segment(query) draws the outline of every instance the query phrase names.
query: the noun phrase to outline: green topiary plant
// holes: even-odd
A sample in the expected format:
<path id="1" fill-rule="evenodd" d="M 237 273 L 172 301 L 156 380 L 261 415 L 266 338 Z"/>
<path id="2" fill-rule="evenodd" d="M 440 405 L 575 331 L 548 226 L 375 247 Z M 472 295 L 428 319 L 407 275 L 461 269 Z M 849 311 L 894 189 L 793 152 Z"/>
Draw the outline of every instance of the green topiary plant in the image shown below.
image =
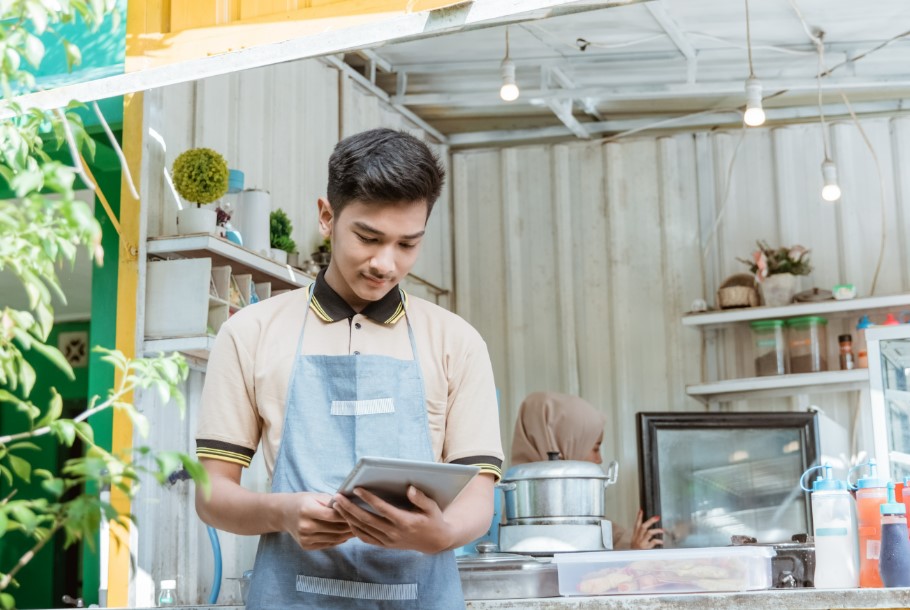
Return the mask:
<path id="1" fill-rule="evenodd" d="M 217 152 L 208 148 L 194 148 L 181 153 L 174 161 L 172 173 L 175 187 L 181 197 L 200 206 L 217 200 L 227 192 L 229 171 L 225 159 Z"/>
<path id="2" fill-rule="evenodd" d="M 272 248 L 282 250 L 290 254 L 297 251 L 297 246 L 291 237 L 292 227 L 291 221 L 285 212 L 281 208 L 270 213 L 270 244 Z"/>

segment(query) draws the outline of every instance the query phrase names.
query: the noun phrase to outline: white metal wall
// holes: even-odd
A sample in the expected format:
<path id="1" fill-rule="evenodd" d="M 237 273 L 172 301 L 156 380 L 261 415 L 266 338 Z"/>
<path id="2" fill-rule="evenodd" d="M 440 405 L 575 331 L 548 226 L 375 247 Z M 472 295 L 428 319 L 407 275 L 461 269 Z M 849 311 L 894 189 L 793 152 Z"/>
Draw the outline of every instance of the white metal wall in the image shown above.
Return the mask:
<path id="1" fill-rule="evenodd" d="M 373 127 L 399 128 L 427 140 L 426 135 L 337 71 L 317 61 L 299 61 L 146 92 L 143 117 L 147 130 L 143 154 L 142 191 L 147 236 L 176 234 L 176 205 L 164 181 L 163 172 L 184 149 L 201 146 L 213 148 L 225 156 L 230 167 L 244 171 L 246 188 L 259 188 L 271 192 L 272 207 L 287 210 L 294 226 L 293 236 L 305 257 L 319 242 L 315 201 L 325 193 L 328 157 L 339 138 Z M 177 577 L 180 603 L 206 603 L 212 582 L 212 553 L 205 527 L 195 514 L 192 485 L 182 481 L 166 491 L 151 482 L 143 486 L 133 508 L 141 526 L 134 531 L 137 573 L 131 603 L 137 606 L 152 606 L 155 582 Z M 140 395 L 137 402 L 151 420 L 151 439 L 136 439 L 136 443 L 193 453 L 196 415 L 204 374 L 193 370 L 185 388 L 188 408 L 187 419 L 176 418 L 174 405 L 158 405 L 154 396 Z M 420 265 L 413 271 L 430 284 L 448 291 L 452 286 L 449 189 L 445 190 L 432 215 Z M 243 537 L 220 533 L 224 579 L 218 603 L 240 603 L 238 577 L 252 566 L 258 537 Z M 260 458 L 244 474 L 244 486 L 266 492 L 270 485 Z M 448 295 L 411 280 L 406 289 L 446 306 Z M 431 143 L 447 165 L 448 150 Z"/>
<path id="2" fill-rule="evenodd" d="M 608 413 L 604 455 L 621 463 L 620 484 L 612 497 L 617 521 L 631 525 L 638 505 L 636 411 L 697 410 L 705 407 L 685 395 L 685 384 L 698 382 L 713 367 L 722 378 L 746 375 L 748 353 L 729 336 L 720 336 L 716 352 L 704 349 L 700 332 L 682 327 L 680 317 L 697 297 L 713 303 L 715 290 L 726 276 L 747 270 L 736 258 L 748 258 L 757 238 L 781 245 L 803 244 L 811 249 L 815 271 L 802 285 L 827 288 L 844 281 L 855 283 L 861 295 L 869 295 L 882 237 L 880 186 L 874 161 L 854 123 L 842 123 L 831 127 L 833 156 L 839 165 L 843 198 L 835 206 L 821 201 L 821 130 L 816 124 L 739 132 L 682 134 L 669 137 L 458 152 L 453 155 L 456 292 L 456 310 L 478 328 L 489 345 L 502 398 L 501 419 L 508 454 L 516 412 L 525 394 L 546 389 L 581 395 Z M 885 250 L 875 295 L 909 290 L 907 256 L 910 119 L 869 119 L 862 122 L 881 165 L 884 184 Z M 855 416 L 856 394 L 810 396 L 803 402 L 822 406 L 837 423 L 849 429 Z M 797 403 L 786 398 L 729 404 L 732 409 L 790 409 Z M 729 196 L 724 197 L 729 174 Z"/>

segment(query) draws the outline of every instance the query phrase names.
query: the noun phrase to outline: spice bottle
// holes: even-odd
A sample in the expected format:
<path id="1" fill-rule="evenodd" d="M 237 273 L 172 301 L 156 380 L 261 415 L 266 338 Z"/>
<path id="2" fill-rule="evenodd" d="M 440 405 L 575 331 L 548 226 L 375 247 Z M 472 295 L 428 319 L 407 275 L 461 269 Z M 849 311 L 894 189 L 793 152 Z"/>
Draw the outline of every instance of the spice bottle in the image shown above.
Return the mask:
<path id="1" fill-rule="evenodd" d="M 904 504 L 895 502 L 894 489 L 893 483 L 888 482 L 888 502 L 881 505 L 881 551 L 879 565 L 880 573 L 885 587 L 905 587 L 910 586 L 910 542 L 906 518 L 906 512 Z"/>
<path id="2" fill-rule="evenodd" d="M 176 604 L 175 596 L 176 584 L 176 580 L 171 579 L 169 580 L 162 580 L 160 583 L 160 589 L 158 599 L 158 606 L 161 607 L 175 606 Z"/>
<path id="3" fill-rule="evenodd" d="M 849 334 L 844 334 L 838 336 L 839 348 L 840 370 L 851 370 L 857 367 L 852 349 L 852 336 Z"/>

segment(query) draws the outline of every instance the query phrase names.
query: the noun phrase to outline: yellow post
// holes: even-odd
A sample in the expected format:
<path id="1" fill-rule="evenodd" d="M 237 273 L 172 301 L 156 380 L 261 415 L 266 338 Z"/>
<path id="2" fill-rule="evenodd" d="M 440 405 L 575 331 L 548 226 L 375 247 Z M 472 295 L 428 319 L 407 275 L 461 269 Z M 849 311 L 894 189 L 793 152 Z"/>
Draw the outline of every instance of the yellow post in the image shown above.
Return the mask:
<path id="1" fill-rule="evenodd" d="M 129 358 L 135 357 L 135 346 L 139 268 L 138 253 L 141 208 L 139 200 L 134 199 L 124 177 L 121 183 L 120 234 L 117 298 L 116 348 Z M 128 527 L 112 521 L 110 527 L 108 578 L 108 606 L 120 607 L 129 605 L 130 562 L 129 531 Z M 142 145 L 143 102 L 142 92 L 124 96 L 123 149 L 131 174 L 136 180 L 137 190 L 139 185 Z M 112 450 L 115 455 L 130 451 L 132 447 L 133 428 L 129 416 L 116 409 L 113 413 Z M 128 514 L 130 510 L 130 497 L 120 490 L 114 487 L 111 491 L 111 503 L 120 514 Z M 114 384 L 119 383 L 119 374 Z M 133 400 L 131 395 L 124 400 Z"/>

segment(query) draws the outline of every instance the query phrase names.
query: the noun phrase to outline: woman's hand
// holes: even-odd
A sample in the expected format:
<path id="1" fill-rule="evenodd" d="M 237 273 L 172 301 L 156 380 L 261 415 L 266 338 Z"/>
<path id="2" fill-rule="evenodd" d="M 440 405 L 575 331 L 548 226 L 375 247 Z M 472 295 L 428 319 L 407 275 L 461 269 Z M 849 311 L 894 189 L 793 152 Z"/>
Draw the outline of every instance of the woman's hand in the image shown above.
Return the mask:
<path id="1" fill-rule="evenodd" d="M 347 523 L 354 535 L 364 542 L 386 548 L 414 550 L 430 554 L 438 553 L 450 547 L 453 539 L 452 527 L 445 520 L 442 512 L 436 503 L 422 492 L 412 486 L 408 490 L 408 498 L 414 507 L 409 510 L 397 508 L 362 488 L 355 489 L 354 494 L 373 508 L 374 512 L 367 511 L 339 493 L 334 496 L 334 508 Z"/>
<path id="2" fill-rule="evenodd" d="M 639 509 L 634 530 L 632 536 L 631 545 L 631 549 L 652 549 L 657 546 L 663 545 L 663 540 L 659 537 L 664 533 L 663 529 L 654 527 L 661 517 L 655 516 L 643 522 L 643 511 Z"/>

